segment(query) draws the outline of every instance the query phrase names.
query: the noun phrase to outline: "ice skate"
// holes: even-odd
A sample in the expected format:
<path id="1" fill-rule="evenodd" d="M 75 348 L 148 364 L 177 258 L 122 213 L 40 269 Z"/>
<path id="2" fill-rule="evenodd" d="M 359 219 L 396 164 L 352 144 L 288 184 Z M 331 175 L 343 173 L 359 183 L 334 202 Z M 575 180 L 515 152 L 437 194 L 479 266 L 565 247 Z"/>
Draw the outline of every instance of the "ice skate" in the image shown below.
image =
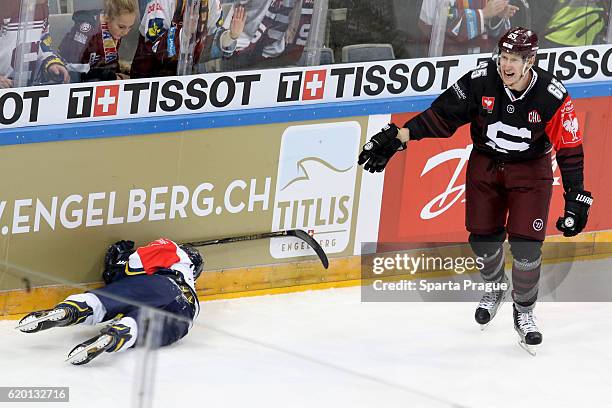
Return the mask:
<path id="1" fill-rule="evenodd" d="M 16 328 L 25 333 L 32 333 L 48 329 L 54 327 L 61 327 L 80 323 L 93 314 L 93 310 L 84 302 L 78 302 L 69 300 L 60 303 L 52 309 L 31 312 L 20 320 Z"/>
<path id="2" fill-rule="evenodd" d="M 70 352 L 65 361 L 75 365 L 82 365 L 88 363 L 105 351 L 118 351 L 125 343 L 131 339 L 130 328 L 122 324 L 111 324 L 101 330 L 100 334 L 74 347 Z"/>
<path id="3" fill-rule="evenodd" d="M 481 330 L 485 330 L 489 323 L 495 316 L 502 303 L 506 300 L 508 292 L 508 280 L 505 275 L 499 285 L 505 284 L 506 289 L 494 290 L 489 292 L 485 292 L 475 312 L 475 321 L 481 325 Z"/>
<path id="4" fill-rule="evenodd" d="M 518 311 L 515 304 L 513 307 L 514 326 L 519 336 L 519 345 L 532 356 L 535 356 L 537 347 L 542 341 L 542 335 L 534 322 L 533 309 L 526 312 Z"/>

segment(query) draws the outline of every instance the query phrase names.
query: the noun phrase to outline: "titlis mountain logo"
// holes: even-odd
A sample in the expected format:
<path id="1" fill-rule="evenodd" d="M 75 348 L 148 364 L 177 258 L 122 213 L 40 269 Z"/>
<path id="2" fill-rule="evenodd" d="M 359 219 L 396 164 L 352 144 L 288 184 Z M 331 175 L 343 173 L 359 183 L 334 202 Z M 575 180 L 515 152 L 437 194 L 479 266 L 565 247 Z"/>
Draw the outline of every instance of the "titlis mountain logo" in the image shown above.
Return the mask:
<path id="1" fill-rule="evenodd" d="M 350 240 L 357 169 L 355 160 L 358 150 L 361 132 L 360 126 L 356 121 L 288 127 L 282 137 L 276 188 L 272 229 L 277 230 L 300 228 L 311 233 L 327 253 L 339 253 L 346 249 Z M 315 254 L 308 245 L 295 238 L 284 238 L 270 241 L 270 253 L 275 258 L 287 258 Z"/>

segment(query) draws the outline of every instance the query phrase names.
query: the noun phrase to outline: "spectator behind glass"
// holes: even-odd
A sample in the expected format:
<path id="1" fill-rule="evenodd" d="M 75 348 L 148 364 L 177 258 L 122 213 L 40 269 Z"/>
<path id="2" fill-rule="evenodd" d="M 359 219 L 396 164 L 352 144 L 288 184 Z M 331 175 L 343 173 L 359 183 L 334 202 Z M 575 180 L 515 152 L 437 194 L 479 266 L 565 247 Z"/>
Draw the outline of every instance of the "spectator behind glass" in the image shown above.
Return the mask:
<path id="1" fill-rule="evenodd" d="M 196 17 L 193 22 L 183 23 L 184 8 L 189 4 L 189 0 L 150 0 L 146 8 L 141 22 L 139 40 L 131 70 L 131 78 L 138 78 L 177 75 L 178 59 L 181 52 L 181 43 L 194 46 L 189 52 L 193 54 L 193 60 L 196 64 L 201 59 L 203 50 L 220 53 L 227 57 L 232 55 L 236 46 L 236 40 L 244 28 L 246 14 L 243 7 L 237 7 L 230 24 L 230 28 L 226 29 L 217 24 L 219 18 L 224 19 L 213 11 L 221 10 L 220 0 L 201 0 L 199 4 L 199 10 L 194 10 L 192 14 Z M 209 14 L 209 4 L 213 12 Z"/>
<path id="2" fill-rule="evenodd" d="M 239 5 L 232 6 L 228 4 L 222 6 L 220 2 L 216 1 L 210 8 L 208 18 L 208 32 L 203 42 L 202 48 L 196 69 L 196 73 L 217 72 L 224 70 L 224 61 L 233 56 L 236 49 L 237 40 L 242 33 L 246 22 L 247 14 L 245 8 Z M 228 46 L 221 46 L 228 41 Z"/>
<path id="3" fill-rule="evenodd" d="M 509 19 L 520 9 L 516 6 L 510 5 L 508 0 L 480 0 L 464 1 L 450 0 L 450 6 L 448 14 L 444 44 L 444 55 L 470 54 L 492 51 L 495 45 L 495 40 L 511 27 Z M 420 11 L 419 22 L 419 27 L 425 38 L 424 42 L 428 47 L 433 25 L 439 8 L 443 6 L 445 0 L 425 0 Z"/>
<path id="4" fill-rule="evenodd" d="M 230 60 L 226 61 L 226 70 L 259 67 L 276 67 L 295 64 L 301 56 L 307 41 L 313 12 L 314 0 L 239 0 L 246 10 L 246 24 L 243 32 L 238 38 L 237 42 L 236 53 Z"/>
<path id="5" fill-rule="evenodd" d="M 74 25 L 70 32 L 64 37 L 59 49 L 60 54 L 69 64 L 73 82 L 100 81 L 129 78 L 119 72 L 119 49 L 122 37 L 127 35 L 135 23 L 138 10 L 137 0 L 104 0 L 104 10 L 84 10 L 76 11 L 73 16 Z"/>
<path id="6" fill-rule="evenodd" d="M 15 53 L 18 42 L 18 33 L 27 31 L 25 49 L 30 51 L 23 55 L 26 71 L 22 85 L 27 85 L 45 83 L 68 83 L 70 78 L 64 64 L 52 49 L 52 41 L 49 32 L 48 16 L 49 12 L 47 0 L 39 0 L 35 3 L 32 22 L 20 22 L 21 0 L 3 0 L 0 9 L 0 88 L 8 88 L 19 85 L 14 80 L 16 76 L 15 68 Z"/>
<path id="7" fill-rule="evenodd" d="M 603 37 L 608 19 L 610 0 L 557 0 L 553 1 L 547 0 L 542 6 L 538 8 L 539 12 L 548 13 L 547 21 L 543 36 L 542 46 L 546 48 L 570 46 L 583 46 L 604 43 Z"/>

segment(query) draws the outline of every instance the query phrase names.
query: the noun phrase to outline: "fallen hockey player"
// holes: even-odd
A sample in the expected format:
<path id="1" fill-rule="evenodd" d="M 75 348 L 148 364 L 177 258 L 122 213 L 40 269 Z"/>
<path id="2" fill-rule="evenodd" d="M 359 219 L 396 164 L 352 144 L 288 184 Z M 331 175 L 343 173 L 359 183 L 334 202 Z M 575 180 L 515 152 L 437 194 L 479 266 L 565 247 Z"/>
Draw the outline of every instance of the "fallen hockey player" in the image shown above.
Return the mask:
<path id="1" fill-rule="evenodd" d="M 122 352 L 134 346 L 143 333 L 139 317 L 143 305 L 163 311 L 166 316 L 176 316 L 176 318 L 166 318 L 160 314 L 161 326 L 158 337 L 154 339 L 155 345 L 164 346 L 175 342 L 186 335 L 199 311 L 199 304 L 195 289 L 195 282 L 203 269 L 203 260 L 198 250 L 190 245 L 179 245 L 169 239 L 161 238 L 134 250 L 134 242 L 122 240 L 115 243 L 107 250 L 103 275 L 106 286 L 81 294 L 71 295 L 51 309 L 32 312 L 21 319 L 16 328 L 25 333 L 33 333 L 52 328 L 83 324 L 93 325 L 104 322 L 109 322 L 98 335 L 74 347 L 66 360 L 75 365 L 86 364 L 103 352 Z"/>

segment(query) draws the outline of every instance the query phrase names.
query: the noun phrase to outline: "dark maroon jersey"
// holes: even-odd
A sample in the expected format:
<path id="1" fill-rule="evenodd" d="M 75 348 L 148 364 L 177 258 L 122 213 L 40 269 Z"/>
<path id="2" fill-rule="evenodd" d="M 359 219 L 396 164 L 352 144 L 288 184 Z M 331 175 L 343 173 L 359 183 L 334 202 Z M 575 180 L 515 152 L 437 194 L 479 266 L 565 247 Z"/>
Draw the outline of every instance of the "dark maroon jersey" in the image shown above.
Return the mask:
<path id="1" fill-rule="evenodd" d="M 493 60 L 483 63 L 477 68 L 469 72 L 439 96 L 428 109 L 407 122 L 404 126 L 410 130 L 410 140 L 418 140 L 424 138 L 444 138 L 452 136 L 459 126 L 470 123 L 470 132 L 474 149 L 501 162 L 512 162 L 528 160 L 540 157 L 555 149 L 565 188 L 582 188 L 583 174 L 583 158 L 582 137 L 572 100 L 563 84 L 551 74 L 537 67 L 532 68 L 532 79 L 526 91 L 518 93 L 505 87 L 498 73 L 496 64 Z"/>

